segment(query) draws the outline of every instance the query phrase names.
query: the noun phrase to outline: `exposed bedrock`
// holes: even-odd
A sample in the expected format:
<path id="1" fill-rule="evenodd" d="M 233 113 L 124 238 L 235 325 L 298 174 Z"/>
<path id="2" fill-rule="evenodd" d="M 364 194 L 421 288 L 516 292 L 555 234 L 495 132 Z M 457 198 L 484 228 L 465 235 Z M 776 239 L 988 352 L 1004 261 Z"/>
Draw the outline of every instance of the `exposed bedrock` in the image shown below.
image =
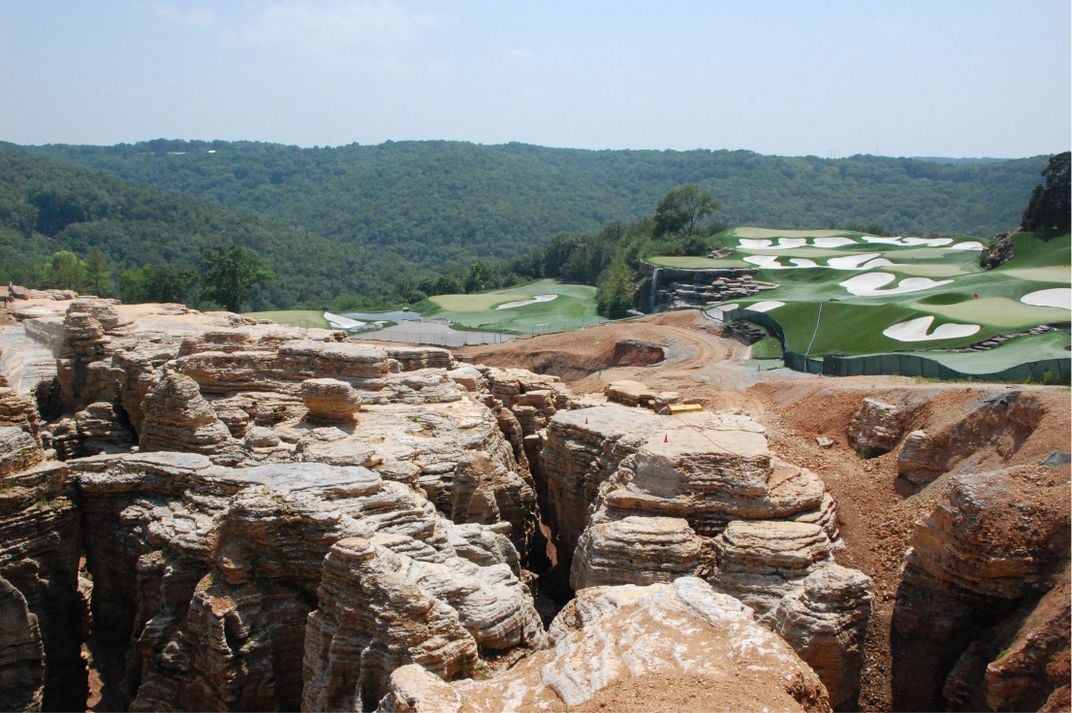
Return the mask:
<path id="1" fill-rule="evenodd" d="M 301 395 L 303 403 L 307 410 L 307 420 L 316 422 L 337 423 L 350 423 L 354 421 L 361 405 L 361 398 L 348 382 L 327 378 L 317 378 L 304 380 L 301 385 Z"/>
<path id="2" fill-rule="evenodd" d="M 420 490 L 382 478 L 366 468 L 294 463 L 234 469 L 213 465 L 205 456 L 163 452 L 82 459 L 74 476 L 83 512 L 85 553 L 93 584 L 94 658 L 104 684 L 104 704 L 107 708 L 213 710 L 296 709 L 302 705 L 302 689 L 346 690 L 349 680 L 385 682 L 393 667 L 417 658 L 402 654 L 413 640 L 406 632 L 423 625 L 404 602 L 417 592 L 458 623 L 451 646 L 471 647 L 477 659 L 524 651 L 542 644 L 544 634 L 527 588 L 518 577 L 518 554 L 507 538 L 480 524 L 456 525 L 440 515 Z M 348 538 L 371 542 L 381 566 L 325 568 L 325 557 L 336 543 Z M 309 653 L 306 623 L 313 611 L 313 620 L 333 621 L 329 644 L 320 658 Z M 345 642 L 374 637 L 382 651 L 357 659 L 336 657 Z M 384 620 L 361 619 L 379 609 Z M 44 473 L 68 472 L 59 466 Z"/>
<path id="3" fill-rule="evenodd" d="M 859 454 L 867 459 L 892 451 L 901 439 L 908 417 L 903 407 L 890 404 L 871 398 L 865 398 L 860 409 L 847 428 L 847 435 L 850 446 Z"/>
<path id="4" fill-rule="evenodd" d="M 139 446 L 142 451 L 172 451 L 203 454 L 212 457 L 215 461 L 235 463 L 241 458 L 239 447 L 226 427 L 202 395 L 196 382 L 182 374 L 172 373 L 164 377 L 147 395 L 142 406 L 144 415 Z"/>
<path id="5" fill-rule="evenodd" d="M 0 387 L 0 427 L 13 427 L 18 428 L 28 433 L 36 439 L 39 439 L 40 422 L 36 408 L 33 403 L 19 394 L 14 388 Z"/>
<path id="6" fill-rule="evenodd" d="M 590 586 L 668 582 L 686 574 L 704 578 L 718 590 L 737 597 L 754 610 L 758 620 L 776 631 L 784 625 L 787 637 L 806 661 L 814 663 L 838 707 L 853 707 L 858 694 L 863 640 L 870 612 L 870 580 L 862 573 L 836 566 L 833 556 L 837 534 L 833 502 L 820 478 L 811 471 L 780 461 L 770 453 L 763 428 L 747 417 L 726 414 L 698 413 L 668 417 L 617 406 L 605 406 L 557 413 L 548 429 L 542 471 L 561 561 L 571 563 L 571 585 L 579 592 Z"/>
<path id="7" fill-rule="evenodd" d="M 81 549 L 80 522 L 73 485 L 64 469 L 48 473 L 6 474 L 0 493 L 0 576 L 14 591 L 3 588 L 3 644 L 0 648 L 0 673 L 6 683 L 0 687 L 1 695 L 15 707 L 1 706 L 4 710 L 40 707 L 46 710 L 83 710 L 86 698 L 86 668 L 80 654 L 82 638 L 84 604 L 78 590 L 78 568 Z M 35 664 L 37 646 L 43 650 L 44 660 Z M 48 664 L 43 671 L 43 692 L 41 674 L 37 667 L 42 663 Z M 33 442 L 27 433 L 18 432 Z"/>
<path id="8" fill-rule="evenodd" d="M 44 692 L 44 651 L 37 616 L 31 612 L 25 598 L 20 591 L 4 578 L 0 577 L 0 668 L 0 710 L 11 711 L 40 711 Z"/>
<path id="9" fill-rule="evenodd" d="M 1019 635 L 1017 620 L 1023 621 L 1062 577 L 1069 554 L 1068 477 L 1040 476 L 1031 469 L 1015 468 L 1001 471 L 953 476 L 943 499 L 914 530 L 894 611 L 891 632 L 894 708 L 900 710 L 930 710 L 990 706 L 999 709 L 1027 709 L 1054 693 L 1053 675 L 1029 675 L 1033 682 L 1004 685 L 1003 665 L 1030 671 L 1029 659 L 1020 653 L 1026 638 L 1042 628 L 1028 624 Z M 1057 639 L 1041 646 L 1033 670 L 1046 669 L 1068 645 L 1067 633 L 1051 632 Z"/>
<path id="10" fill-rule="evenodd" d="M 486 680 L 470 680 L 448 683 L 415 664 L 399 668 L 391 675 L 389 693 L 378 709 L 386 713 L 496 712 L 508 710 L 536 710 L 598 702 L 601 690 L 627 678 L 643 681 L 645 676 L 703 679 L 705 695 L 717 696 L 729 710 L 745 704 L 754 709 L 821 711 L 831 710 L 825 690 L 813 671 L 796 656 L 782 640 L 753 621 L 751 610 L 731 597 L 716 592 L 699 578 L 682 577 L 669 584 L 588 588 L 578 593 L 577 598 L 558 615 L 550 630 L 555 648 L 534 654 L 512 668 Z M 645 703 L 652 710 L 662 709 L 658 688 Z"/>
<path id="11" fill-rule="evenodd" d="M 1006 461 L 1012 458 L 1037 427 L 1044 413 L 1044 407 L 1035 397 L 1016 390 L 986 397 L 963 417 L 948 425 L 937 429 L 917 430 L 909 433 L 897 458 L 898 477 L 901 484 L 911 490 L 918 489 L 961 464 L 969 462 L 975 453 L 984 446 Z"/>

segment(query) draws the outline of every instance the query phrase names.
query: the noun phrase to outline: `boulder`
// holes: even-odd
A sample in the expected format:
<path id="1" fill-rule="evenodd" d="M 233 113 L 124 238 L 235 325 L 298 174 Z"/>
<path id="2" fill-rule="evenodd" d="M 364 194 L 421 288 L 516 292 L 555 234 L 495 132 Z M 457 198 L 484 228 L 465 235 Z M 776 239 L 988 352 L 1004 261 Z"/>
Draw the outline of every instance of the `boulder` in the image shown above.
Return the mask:
<path id="1" fill-rule="evenodd" d="M 319 378 L 304 380 L 301 385 L 302 400 L 308 412 L 307 420 L 334 423 L 353 423 L 361 406 L 361 399 L 348 382 L 329 378 Z"/>
<path id="2" fill-rule="evenodd" d="M 902 408 L 871 398 L 865 398 L 860 409 L 846 430 L 850 446 L 863 457 L 869 458 L 884 454 L 894 449 L 903 434 L 905 418 Z"/>
<path id="3" fill-rule="evenodd" d="M 683 576 L 673 582 L 646 586 L 593 587 L 582 591 L 554 622 L 555 648 L 539 652 L 489 680 L 466 680 L 448 683 L 417 665 L 401 666 L 390 678 L 389 689 L 378 710 L 387 713 L 430 713 L 444 711 L 496 712 L 506 710 L 555 710 L 588 704 L 598 711 L 604 691 L 617 683 L 630 683 L 656 679 L 663 684 L 652 688 L 643 706 L 651 710 L 670 710 L 665 704 L 701 683 L 726 709 L 830 711 L 827 693 L 814 673 L 775 635 L 754 623 L 750 609 L 731 597 L 717 593 L 701 579 Z"/>
<path id="4" fill-rule="evenodd" d="M 240 458 L 238 445 L 232 438 L 230 432 L 201 394 L 197 383 L 188 377 L 175 373 L 165 376 L 149 393 L 142 404 L 144 414 L 139 445 L 142 452 L 161 451 L 173 451 L 204 454 L 222 462 L 235 462 Z"/>

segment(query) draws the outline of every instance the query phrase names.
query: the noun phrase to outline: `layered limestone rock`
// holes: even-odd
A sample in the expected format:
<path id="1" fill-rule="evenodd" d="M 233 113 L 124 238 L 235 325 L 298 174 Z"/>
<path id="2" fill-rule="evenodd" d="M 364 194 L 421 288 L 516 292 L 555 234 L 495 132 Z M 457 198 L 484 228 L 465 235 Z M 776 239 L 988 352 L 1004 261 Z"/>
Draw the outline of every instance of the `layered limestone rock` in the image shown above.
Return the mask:
<path id="1" fill-rule="evenodd" d="M 164 377 L 150 392 L 143 403 L 144 416 L 139 444 L 141 451 L 175 451 L 208 455 L 221 462 L 236 462 L 239 457 L 237 444 L 233 440 L 228 430 L 202 395 L 196 382 L 182 374 L 173 373 Z"/>
<path id="2" fill-rule="evenodd" d="M 780 626 L 776 610 L 785 609 L 786 630 L 806 661 L 814 660 L 836 694 L 838 706 L 852 706 L 858 694 L 864 635 L 869 614 L 869 579 L 861 573 L 837 567 L 832 557 L 837 533 L 833 501 L 816 473 L 779 461 L 770 453 L 763 428 L 747 417 L 697 412 L 669 418 L 623 407 L 606 406 L 560 413 L 552 419 L 543 456 L 543 473 L 562 562 L 572 559 L 570 584 L 578 591 L 596 585 L 665 582 L 683 575 L 697 575 L 754 609 L 758 620 L 776 630 Z"/>
<path id="3" fill-rule="evenodd" d="M 714 538 L 734 519 L 787 519 L 813 523 L 824 527 L 831 536 L 836 536 L 833 505 L 820 478 L 810 471 L 778 461 L 769 451 L 763 429 L 748 417 L 708 413 L 690 413 L 671 418 L 617 406 L 603 406 L 558 413 L 551 421 L 543 454 L 542 482 L 550 509 L 543 514 L 554 526 L 560 559 L 571 560 L 582 532 L 589 526 L 633 516 L 682 518 L 699 537 Z M 637 566 L 623 561 L 620 569 L 624 578 Z"/>
<path id="4" fill-rule="evenodd" d="M 352 538 L 336 543 L 327 557 L 318 597 L 319 609 L 310 616 L 306 639 L 303 710 L 359 710 L 373 706 L 386 694 L 390 672 L 405 664 L 416 663 L 446 680 L 472 674 L 478 662 L 478 652 L 508 650 L 518 646 L 535 647 L 543 644 L 544 631 L 526 590 L 504 564 L 486 567 L 459 561 L 445 563 L 422 561 L 406 553 L 418 554 L 406 537 L 380 534 L 370 539 Z"/>
<path id="5" fill-rule="evenodd" d="M 86 455 L 96 455 L 102 453 L 115 453 L 128 451 L 135 443 L 134 435 L 119 423 L 119 417 L 112 404 L 96 401 L 74 415 L 77 432 L 81 440 L 81 452 Z"/>
<path id="6" fill-rule="evenodd" d="M 906 416 L 901 408 L 872 398 L 865 398 L 859 411 L 854 417 L 847 429 L 847 434 L 850 446 L 863 457 L 869 458 L 884 454 L 894 449 L 903 435 Z"/>
<path id="7" fill-rule="evenodd" d="M 0 387 L 0 427 L 13 427 L 18 428 L 26 432 L 38 440 L 40 424 L 36 408 L 33 403 L 19 394 L 14 388 Z"/>
<path id="8" fill-rule="evenodd" d="M 413 347 L 409 348 L 389 347 L 386 349 L 388 358 L 392 359 L 398 362 L 402 371 L 412 371 L 430 368 L 449 370 L 454 368 L 455 362 L 450 351 L 446 349 L 433 347 Z"/>
<path id="9" fill-rule="evenodd" d="M 981 689 L 987 661 L 983 644 L 987 628 L 1000 627 L 1014 619 L 1016 610 L 1031 606 L 1059 580 L 1069 554 L 1068 478 L 1041 477 L 1032 470 L 1023 468 L 952 476 L 944 497 L 914 531 L 893 615 L 891 643 L 894 662 L 893 679 L 894 707 L 905 710 L 932 710 L 947 707 L 966 687 Z M 1045 678 L 1034 682 L 1033 698 L 1048 696 L 1054 689 Z M 983 656 L 981 663 L 972 663 L 971 658 Z M 969 682 L 955 685 L 950 679 Z"/>
<path id="10" fill-rule="evenodd" d="M 0 427 L 0 477 L 25 470 L 41 462 L 44 458 L 44 454 L 39 443 L 27 432 L 17 427 Z"/>
<path id="11" fill-rule="evenodd" d="M 332 423 L 353 423 L 361 405 L 361 399 L 348 382 L 327 378 L 319 378 L 304 380 L 301 385 L 302 402 L 308 411 L 307 420 Z"/>
<path id="12" fill-rule="evenodd" d="M 803 588 L 798 594 L 782 597 L 772 615 L 773 627 L 814 670 L 827 688 L 832 705 L 838 710 L 852 709 L 859 695 L 865 635 L 871 612 L 870 579 L 861 572 L 832 564 L 828 564 L 809 574 L 803 581 Z"/>
<path id="13" fill-rule="evenodd" d="M 4 475 L 0 492 L 0 577 L 8 586 L 1 587 L 0 628 L 4 629 L 0 651 L 0 696 L 5 710 L 33 709 L 54 710 L 81 710 L 85 707 L 87 674 L 81 651 L 84 605 L 78 589 L 78 568 L 82 545 L 80 517 L 75 505 L 77 499 L 67 470 L 63 466 L 47 472 L 39 467 L 31 472 Z M 43 692 L 40 665 L 44 664 Z M 16 431 L 32 443 L 28 434 Z"/>
<path id="14" fill-rule="evenodd" d="M 40 711 L 44 692 L 44 652 L 37 617 L 29 610 L 25 597 L 7 580 L 0 576 L 0 641 L 4 643 L 0 648 L 0 709 L 7 711 Z"/>
<path id="15" fill-rule="evenodd" d="M 377 709 L 386 713 L 493 712 L 508 710 L 557 710 L 563 706 L 598 705 L 601 691 L 617 683 L 655 675 L 661 682 L 678 678 L 705 682 L 707 694 L 718 696 L 732 709 L 745 704 L 757 709 L 830 711 L 826 692 L 814 673 L 776 636 L 754 623 L 750 609 L 731 597 L 716 592 L 699 578 L 681 577 L 670 584 L 589 588 L 579 593 L 577 599 L 560 614 L 551 628 L 556 647 L 536 654 L 488 680 L 470 680 L 448 683 L 413 664 L 398 669 L 391 675 L 389 693 Z M 644 704 L 652 710 L 663 709 L 658 688 Z"/>
<path id="16" fill-rule="evenodd" d="M 85 521 L 85 553 L 94 584 L 93 615 L 97 639 L 95 658 L 109 707 L 143 710 L 175 709 L 204 710 L 296 709 L 302 705 L 302 690 L 348 691 L 352 680 L 385 681 L 394 665 L 417 658 L 395 657 L 409 645 L 406 598 L 418 592 L 457 621 L 456 638 L 478 656 L 520 652 L 541 644 L 543 635 L 530 595 L 517 575 L 518 554 L 506 538 L 479 524 L 458 526 L 441 517 L 420 491 L 362 468 L 297 462 L 236 469 L 215 466 L 202 455 L 160 452 L 82 459 L 76 478 Z M 335 656 L 349 640 L 373 637 L 381 648 L 359 660 Z M 353 547 L 331 548 L 354 538 L 370 543 L 377 556 L 358 569 L 346 557 Z M 332 640 L 321 659 L 309 653 L 306 621 L 332 624 L 330 634 L 317 630 L 318 641 Z M 419 616 L 412 625 L 424 632 Z M 381 619 L 363 619 L 378 611 Z"/>
<path id="17" fill-rule="evenodd" d="M 926 485 L 963 462 L 969 462 L 980 447 L 985 446 L 1007 461 L 1016 453 L 1024 442 L 1035 430 L 1043 414 L 1043 407 L 1036 399 L 1018 390 L 1014 390 L 984 398 L 961 418 L 940 429 L 914 431 L 908 435 L 897 460 L 899 480 L 913 490 Z"/>

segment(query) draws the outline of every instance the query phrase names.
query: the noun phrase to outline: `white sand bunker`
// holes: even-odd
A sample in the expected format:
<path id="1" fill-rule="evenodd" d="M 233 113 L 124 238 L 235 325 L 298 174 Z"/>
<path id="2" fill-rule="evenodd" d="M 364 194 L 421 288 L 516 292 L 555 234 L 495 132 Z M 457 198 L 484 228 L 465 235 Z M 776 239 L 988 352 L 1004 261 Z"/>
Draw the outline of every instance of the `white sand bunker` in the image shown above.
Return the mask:
<path id="1" fill-rule="evenodd" d="M 952 280 L 935 281 L 928 278 L 918 277 L 901 279 L 897 287 L 882 289 L 884 285 L 891 283 L 898 278 L 893 274 L 882 272 L 874 272 L 855 276 L 839 284 L 852 294 L 858 296 L 881 296 L 916 292 L 952 283 Z"/>
<path id="2" fill-rule="evenodd" d="M 328 312 L 324 312 L 323 317 L 333 328 L 340 329 L 347 329 L 366 326 L 366 323 L 361 321 Z"/>
<path id="3" fill-rule="evenodd" d="M 985 247 L 980 241 L 963 241 L 950 246 L 949 246 L 948 250 L 969 251 L 982 251 Z"/>
<path id="4" fill-rule="evenodd" d="M 501 304 L 496 307 L 497 310 L 510 309 L 529 305 L 552 301 L 557 298 L 558 294 L 547 294 L 543 295 L 537 295 L 528 300 L 510 302 Z"/>
<path id="5" fill-rule="evenodd" d="M 747 307 L 747 309 L 757 312 L 768 312 L 778 308 L 784 306 L 785 302 L 771 300 L 769 301 L 763 301 L 755 303 Z"/>
<path id="6" fill-rule="evenodd" d="M 881 257 L 881 253 L 860 253 L 862 254 L 848 255 L 829 259 L 826 264 L 833 269 L 846 270 L 870 269 L 881 267 L 894 266 L 895 264 L 887 259 Z"/>
<path id="7" fill-rule="evenodd" d="M 854 239 L 847 237 L 817 237 L 812 240 L 812 246 L 819 248 L 833 248 L 842 247 L 848 245 L 853 245 L 857 243 Z"/>
<path id="8" fill-rule="evenodd" d="M 938 247 L 947 246 L 954 241 L 950 238 L 933 238 L 929 239 L 916 237 L 892 237 L 862 236 L 861 239 L 865 242 L 870 243 L 885 244 L 903 247 L 913 247 L 917 246 Z"/>
<path id="9" fill-rule="evenodd" d="M 884 330 L 883 334 L 892 339 L 903 342 L 915 342 L 952 339 L 967 337 L 975 334 L 981 329 L 979 324 L 959 324 L 949 323 L 940 325 L 931 332 L 927 333 L 934 319 L 934 316 L 924 316 L 893 325 Z"/>
<path id="10" fill-rule="evenodd" d="M 776 245 L 771 239 L 739 239 L 739 248 L 747 250 L 784 250 L 809 247 L 808 238 L 779 238 Z M 818 248 L 836 248 L 857 243 L 851 238 L 842 236 L 833 236 L 829 237 L 820 237 L 812 238 L 809 246 Z"/>
<path id="11" fill-rule="evenodd" d="M 1062 309 L 1072 309 L 1072 289 L 1068 288 L 1053 288 L 1036 291 L 1020 297 L 1020 301 L 1025 304 L 1035 306 L 1052 307 Z"/>
<path id="12" fill-rule="evenodd" d="M 764 255 L 757 255 L 743 257 L 744 261 L 758 266 L 763 269 L 770 269 L 774 270 L 781 269 L 814 268 L 820 266 L 811 259 L 803 258 L 793 258 L 789 259 L 789 264 L 782 264 L 780 256 Z"/>

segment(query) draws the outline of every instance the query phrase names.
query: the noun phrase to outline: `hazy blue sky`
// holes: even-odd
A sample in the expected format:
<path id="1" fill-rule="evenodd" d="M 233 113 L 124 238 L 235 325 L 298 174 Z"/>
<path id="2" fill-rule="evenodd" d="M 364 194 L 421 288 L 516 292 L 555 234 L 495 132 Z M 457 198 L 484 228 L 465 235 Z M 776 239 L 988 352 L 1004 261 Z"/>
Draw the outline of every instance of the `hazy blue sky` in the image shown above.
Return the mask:
<path id="1" fill-rule="evenodd" d="M 403 0 L 236 0 L 232 2 L 0 0 L 0 139 L 21 143 L 120 143 L 154 138 L 251 139 L 311 146 L 413 139 L 452 139 L 486 143 L 520 142 L 579 148 L 743 148 L 765 153 L 830 156 L 872 153 L 887 155 L 1023 156 L 1067 150 L 1070 143 L 1070 0 L 675 0 L 619 1 Z"/>

